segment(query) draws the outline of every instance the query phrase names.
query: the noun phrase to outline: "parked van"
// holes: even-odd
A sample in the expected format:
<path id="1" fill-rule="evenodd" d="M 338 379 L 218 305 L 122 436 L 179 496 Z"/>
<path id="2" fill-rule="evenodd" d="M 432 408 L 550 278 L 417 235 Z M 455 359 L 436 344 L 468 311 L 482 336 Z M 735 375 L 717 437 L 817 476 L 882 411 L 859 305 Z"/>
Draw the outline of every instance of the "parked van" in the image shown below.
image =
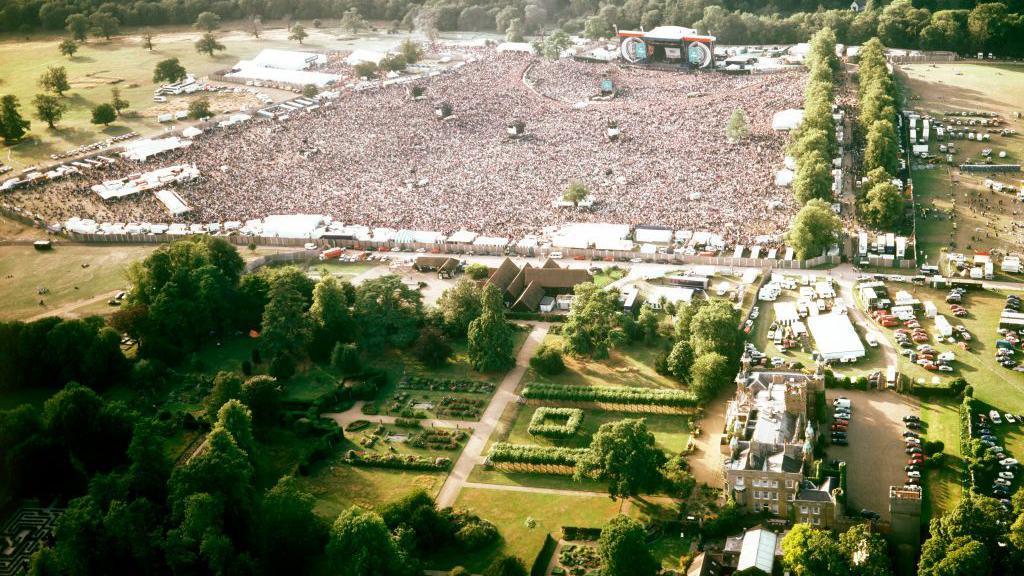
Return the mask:
<path id="1" fill-rule="evenodd" d="M 878 347 L 878 340 L 877 336 L 874 332 L 870 332 L 865 335 L 865 339 L 867 343 L 870 347 Z"/>

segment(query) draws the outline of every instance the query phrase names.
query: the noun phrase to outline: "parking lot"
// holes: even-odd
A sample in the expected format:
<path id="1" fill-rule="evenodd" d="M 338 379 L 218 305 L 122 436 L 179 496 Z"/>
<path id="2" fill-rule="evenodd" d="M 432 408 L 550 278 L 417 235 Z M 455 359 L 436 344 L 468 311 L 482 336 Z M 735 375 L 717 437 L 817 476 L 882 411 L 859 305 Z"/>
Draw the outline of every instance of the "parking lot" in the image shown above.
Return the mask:
<path id="1" fill-rule="evenodd" d="M 877 512 L 883 521 L 889 521 L 888 500 L 888 486 L 902 484 L 905 477 L 904 467 L 908 459 L 902 435 L 905 429 L 901 418 L 908 414 L 919 415 L 919 400 L 887 391 L 827 390 L 827 398 L 830 406 L 833 399 L 842 396 L 850 399 L 852 404 L 852 417 L 848 430 L 849 445 L 845 446 L 833 445 L 828 448 L 828 458 L 847 461 L 848 514 L 857 515 L 863 508 Z"/>

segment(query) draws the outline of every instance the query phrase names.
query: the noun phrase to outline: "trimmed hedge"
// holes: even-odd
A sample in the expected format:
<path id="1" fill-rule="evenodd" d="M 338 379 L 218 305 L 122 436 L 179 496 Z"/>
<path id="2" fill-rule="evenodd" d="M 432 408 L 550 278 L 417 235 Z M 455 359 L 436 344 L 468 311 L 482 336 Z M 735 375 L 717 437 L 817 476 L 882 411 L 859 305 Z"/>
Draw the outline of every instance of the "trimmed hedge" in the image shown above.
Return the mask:
<path id="1" fill-rule="evenodd" d="M 557 407 L 540 407 L 534 412 L 528 427 L 528 434 L 556 438 L 563 438 L 575 435 L 578 431 L 582 423 L 584 415 L 583 411 L 577 408 Z M 563 418 L 567 419 L 563 424 L 546 422 L 547 418 Z"/>
<path id="2" fill-rule="evenodd" d="M 599 539 L 602 531 L 602 528 L 566 526 L 562 526 L 562 536 L 564 540 L 571 541 L 595 541 Z"/>
<path id="3" fill-rule="evenodd" d="M 680 390 L 630 387 L 584 386 L 566 386 L 553 384 L 531 383 L 524 388 L 522 396 L 529 399 L 608 403 L 619 404 L 647 405 L 673 407 L 692 407 L 698 404 L 698 398 L 690 392 Z"/>
<path id="4" fill-rule="evenodd" d="M 577 462 L 584 454 L 588 453 L 589 449 L 583 448 L 573 448 L 549 447 L 534 445 L 502 443 L 494 443 L 487 457 L 493 462 L 499 462 L 530 464 L 575 466 Z"/>
<path id="5" fill-rule="evenodd" d="M 466 379 L 458 379 L 436 378 L 418 375 L 407 375 L 400 380 L 398 389 L 415 390 L 424 390 L 489 394 L 494 392 L 496 386 L 490 382 Z"/>
<path id="6" fill-rule="evenodd" d="M 530 576 L 545 576 L 547 573 L 547 569 L 557 547 L 557 543 L 553 538 L 550 533 L 545 535 L 544 544 L 535 559 L 531 568 Z"/>
<path id="7" fill-rule="evenodd" d="M 355 466 L 415 470 L 448 470 L 451 465 L 451 459 L 442 457 L 430 458 L 407 454 L 382 454 L 370 452 L 358 452 L 354 450 L 350 450 L 346 453 L 345 460 L 348 464 Z"/>

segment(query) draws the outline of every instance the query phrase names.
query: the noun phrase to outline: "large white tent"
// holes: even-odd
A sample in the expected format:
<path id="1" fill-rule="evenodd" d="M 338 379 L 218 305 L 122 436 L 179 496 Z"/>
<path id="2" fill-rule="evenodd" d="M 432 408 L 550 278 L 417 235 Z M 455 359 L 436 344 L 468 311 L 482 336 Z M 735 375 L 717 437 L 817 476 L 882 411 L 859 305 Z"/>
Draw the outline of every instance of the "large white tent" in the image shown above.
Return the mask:
<path id="1" fill-rule="evenodd" d="M 848 358 L 860 358 L 866 355 L 865 348 L 847 315 L 834 313 L 808 317 L 807 322 L 809 330 L 817 346 L 818 351 L 825 360 L 840 360 Z"/>

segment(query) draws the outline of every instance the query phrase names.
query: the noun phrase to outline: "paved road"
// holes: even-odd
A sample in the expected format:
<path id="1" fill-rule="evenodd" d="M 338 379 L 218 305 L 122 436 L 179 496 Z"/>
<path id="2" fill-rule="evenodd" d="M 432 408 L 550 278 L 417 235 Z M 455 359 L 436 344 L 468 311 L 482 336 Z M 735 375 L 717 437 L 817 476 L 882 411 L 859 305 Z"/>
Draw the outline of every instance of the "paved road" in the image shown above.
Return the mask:
<path id="1" fill-rule="evenodd" d="M 538 323 L 533 328 L 526 341 L 520 349 L 515 360 L 515 367 L 505 375 L 459 458 L 455 463 L 440 491 L 436 500 L 439 507 L 453 506 L 474 467 L 482 461 L 484 448 L 508 405 L 516 399 L 516 390 L 526 371 L 529 360 L 548 332 L 549 325 Z"/>

